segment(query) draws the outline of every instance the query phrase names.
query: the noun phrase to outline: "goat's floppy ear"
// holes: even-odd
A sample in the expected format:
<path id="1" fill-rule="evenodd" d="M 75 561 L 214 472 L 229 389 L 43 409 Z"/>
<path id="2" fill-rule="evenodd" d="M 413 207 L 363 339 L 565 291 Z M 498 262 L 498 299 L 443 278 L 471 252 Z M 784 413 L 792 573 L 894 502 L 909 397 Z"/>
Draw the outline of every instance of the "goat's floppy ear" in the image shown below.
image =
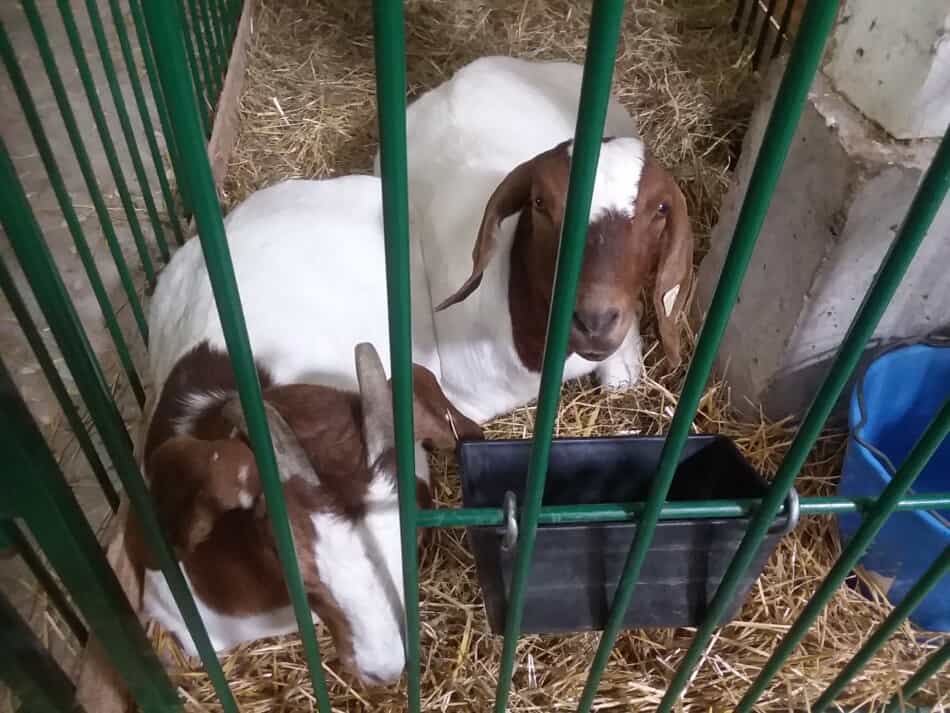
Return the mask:
<path id="1" fill-rule="evenodd" d="M 414 384 L 414 428 L 416 438 L 439 448 L 452 448 L 458 440 L 482 440 L 484 436 L 479 425 L 460 412 L 446 397 L 434 375 L 427 368 L 415 364 L 413 368 Z"/>
<path id="2" fill-rule="evenodd" d="M 285 482 L 292 477 L 299 477 L 313 485 L 319 485 L 319 479 L 308 456 L 291 427 L 273 404 L 265 400 L 263 404 L 281 481 Z M 248 430 L 242 407 L 238 399 L 233 397 L 222 408 L 221 415 L 242 432 L 247 434 Z"/>
<path id="3" fill-rule="evenodd" d="M 479 286 L 484 272 L 492 258 L 497 246 L 497 231 L 503 220 L 523 208 L 530 198 L 533 167 L 537 157 L 516 166 L 503 180 L 492 193 L 486 206 L 473 251 L 473 269 L 471 275 L 459 289 L 436 307 L 434 311 L 441 311 L 465 299 Z"/>
<path id="4" fill-rule="evenodd" d="M 250 508 L 261 493 L 253 454 L 248 446 L 239 440 L 208 441 L 180 435 L 165 442 L 149 458 L 147 466 L 153 499 L 159 519 L 176 549 L 185 553 L 191 552 L 209 537 L 220 515 L 230 510 Z"/>
<path id="5" fill-rule="evenodd" d="M 681 338 L 679 322 L 681 316 L 686 312 L 691 296 L 693 237 L 689 222 L 685 197 L 679 188 L 675 187 L 665 230 L 662 236 L 662 243 L 654 291 L 654 305 L 657 317 L 660 339 L 669 364 L 675 369 L 681 362 Z"/>

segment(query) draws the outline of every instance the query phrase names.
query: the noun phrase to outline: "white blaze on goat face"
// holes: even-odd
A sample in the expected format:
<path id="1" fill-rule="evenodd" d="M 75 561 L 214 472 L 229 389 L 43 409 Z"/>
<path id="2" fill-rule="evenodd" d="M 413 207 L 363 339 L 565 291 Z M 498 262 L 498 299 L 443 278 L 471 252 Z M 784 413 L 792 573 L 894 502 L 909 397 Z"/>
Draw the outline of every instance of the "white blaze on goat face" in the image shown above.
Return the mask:
<path id="1" fill-rule="evenodd" d="M 643 143 L 639 139 L 622 137 L 602 141 L 592 197 L 589 221 L 593 223 L 602 218 L 608 213 L 616 213 L 632 219 L 638 188 L 645 161 L 645 152 Z M 569 157 L 573 158 L 573 141 L 567 148 Z"/>

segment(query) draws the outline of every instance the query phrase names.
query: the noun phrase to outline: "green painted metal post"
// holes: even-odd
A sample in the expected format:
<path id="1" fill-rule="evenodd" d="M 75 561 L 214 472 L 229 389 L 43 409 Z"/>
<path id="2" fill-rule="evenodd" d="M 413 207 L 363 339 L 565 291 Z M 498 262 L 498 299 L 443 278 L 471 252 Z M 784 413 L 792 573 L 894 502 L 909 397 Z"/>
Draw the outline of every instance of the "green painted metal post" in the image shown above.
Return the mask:
<path id="1" fill-rule="evenodd" d="M 147 322 L 109 213 L 98 186 L 97 179 L 51 48 L 33 1 L 29 0 L 22 4 L 35 39 L 47 78 L 50 84 L 78 164 L 127 298 L 142 339 L 147 342 Z M 2 47 L 4 63 L 34 136 L 43 136 L 42 125 L 9 40 L 4 30 Z M 50 164 L 45 163 L 53 188 L 68 197 L 58 169 L 50 170 Z M 52 156 L 52 150 L 46 141 L 36 143 L 41 157 Z"/>
<path id="2" fill-rule="evenodd" d="M 163 533 L 153 508 L 151 498 L 134 457 L 131 440 L 104 378 L 101 367 L 92 349 L 30 207 L 29 203 L 4 145 L 0 139 L 0 184 L 5 187 L 0 193 L 0 220 L 59 348 L 101 437 L 103 444 L 128 495 L 131 507 L 142 527 L 147 544 L 156 558 L 191 634 L 226 713 L 238 713 L 220 665 L 181 570 Z M 88 614 L 84 611 L 91 628 L 98 633 Z M 40 509 L 33 522 L 43 520 Z M 47 525 L 44 534 L 55 531 Z M 49 548 L 44 545 L 43 549 L 49 558 Z M 20 472 L 31 472 L 31 468 L 23 468 Z M 0 477 L 9 471 L 0 469 Z M 72 557 L 84 555 L 81 550 Z M 35 536 L 40 536 L 30 524 Z M 76 587 L 69 587 L 75 595 Z"/>
<path id="3" fill-rule="evenodd" d="M 207 80 L 203 80 L 201 72 L 193 35 L 185 25 L 182 29 L 184 37 L 187 58 L 194 97 L 198 107 L 199 114 L 206 138 L 211 136 L 211 122 L 209 111 Z M 175 0 L 181 19 L 185 17 L 186 13 L 184 0 Z"/>
<path id="4" fill-rule="evenodd" d="M 35 550 L 21 529 L 13 521 L 0 521 L 0 541 L 5 541 L 11 543 L 20 559 L 24 562 L 50 601 L 80 645 L 84 647 L 88 639 L 88 631 L 66 595 L 48 570 L 40 555 Z"/>
<path id="5" fill-rule="evenodd" d="M 146 141 L 156 173 L 156 177 L 166 210 L 166 217 L 177 243 L 181 245 L 184 241 L 170 186 L 166 174 L 166 167 L 159 148 L 154 128 L 130 42 L 123 12 L 118 0 L 109 0 L 110 12 L 119 42 L 121 51 Z M 161 232 L 159 245 L 166 263 L 169 258 L 167 245 Z M 148 55 L 148 47 L 141 47 L 143 62 Z"/>
<path id="6" fill-rule="evenodd" d="M 839 674 L 825 690 L 811 708 L 811 713 L 821 713 L 833 702 L 836 697 L 867 664 L 877 652 L 907 619 L 917 606 L 927 595 L 950 571 L 950 546 L 947 546 L 928 569 L 874 632 Z"/>
<path id="7" fill-rule="evenodd" d="M 130 192 L 112 137 L 112 131 L 107 122 L 99 94 L 69 0 L 57 0 L 60 14 L 89 107 L 120 198 L 146 278 L 150 285 L 154 285 L 155 271 Z M 35 0 L 23 0 L 23 6 L 33 28 L 34 37 L 38 45 L 49 47 L 46 31 L 35 5 Z M 54 54 L 49 50 L 51 59 Z"/>
<path id="8" fill-rule="evenodd" d="M 20 710 L 26 713 L 85 713 L 84 708 L 75 701 L 75 687 L 6 597 L 0 591 L 0 681 L 4 681 L 17 696 L 21 704 Z"/>
<path id="9" fill-rule="evenodd" d="M 91 470 L 113 512 L 118 511 L 119 497 L 81 417 L 69 393 L 16 285 L 3 260 L 0 257 L 0 289 L 30 346 L 53 394 L 59 404 L 67 423 L 89 464 Z"/>
<path id="10" fill-rule="evenodd" d="M 261 477 L 270 521 L 301 637 L 319 709 L 323 713 L 331 712 L 312 615 L 301 575 L 263 403 L 261 389 L 249 341 L 240 299 L 202 129 L 188 79 L 181 23 L 173 5 L 153 0 L 144 5 L 150 39 L 155 50 L 160 78 L 176 130 L 176 143 L 182 151 L 183 173 L 177 178 L 186 184 L 186 192 L 193 200 L 198 233 L 248 428 L 249 436 Z"/>
<path id="11" fill-rule="evenodd" d="M 401 1 L 375 0 L 373 14 L 383 208 L 386 251 L 386 268 L 395 437 L 397 450 L 398 493 L 406 622 L 405 643 L 407 667 L 408 712 L 417 713 L 421 710 L 419 592 L 417 550 L 417 492 L 414 445 L 411 306 L 406 129 L 406 56 L 403 8 Z"/>
<path id="12" fill-rule="evenodd" d="M 136 37 L 140 47 L 145 68 L 162 131 L 163 137 L 175 174 L 179 174 L 180 157 L 177 147 L 174 142 L 174 134 L 168 114 L 167 105 L 158 80 L 152 48 L 149 41 L 141 6 L 139 0 L 129 0 L 129 6 L 136 32 Z M 181 217 L 191 215 L 190 203 L 179 184 L 177 190 L 182 202 Z M 174 234 L 179 245 L 184 244 L 184 237 L 180 230 Z M 173 218 L 177 223 L 179 216 L 174 214 Z"/>
<path id="13" fill-rule="evenodd" d="M 942 408 L 925 431 L 900 468 L 880 495 L 876 504 L 847 544 L 833 567 L 811 598 L 806 606 L 773 653 L 738 705 L 736 711 L 749 711 L 768 686 L 769 681 L 778 673 L 788 656 L 792 653 L 807 633 L 809 628 L 871 544 L 874 538 L 892 513 L 893 507 L 912 485 L 931 457 L 950 433 L 950 398 Z"/>
<path id="14" fill-rule="evenodd" d="M 885 713 L 898 713 L 909 710 L 905 705 L 912 697 L 927 681 L 938 673 L 950 660 L 950 641 L 947 641 L 911 676 L 904 685 L 894 696 L 886 709 Z"/>
<path id="15" fill-rule="evenodd" d="M 645 502 L 631 502 L 588 505 L 545 506 L 540 509 L 539 524 L 569 524 L 638 521 L 645 509 Z M 682 519 L 741 518 L 750 516 L 761 507 L 761 498 L 665 502 L 659 514 L 659 520 Z M 502 508 L 444 508 L 423 510 L 418 512 L 418 527 L 427 528 L 493 527 L 504 524 Z M 859 512 L 866 513 L 876 505 L 877 498 L 867 497 L 818 496 L 799 498 L 799 511 L 802 516 Z M 950 509 L 950 492 L 906 496 L 901 498 L 895 507 L 894 512 Z"/>
<path id="16" fill-rule="evenodd" d="M 726 327 L 791 143 L 837 9 L 837 0 L 810 0 L 802 21 L 802 29 L 795 44 L 768 123 L 719 282 L 708 310 L 661 456 L 654 482 L 647 499 L 644 515 L 636 532 L 587 681 L 578 708 L 579 713 L 588 713 L 592 708 L 600 680 L 607 665 L 613 645 L 620 631 L 653 536 L 659 513 L 666 498 Z M 781 503 L 777 502 L 763 508 L 763 520 L 772 516 Z M 712 627 L 721 617 L 710 617 Z M 661 710 L 668 710 L 668 702 L 660 705 Z M 672 685 L 666 696 L 671 699 Z"/>
<path id="17" fill-rule="evenodd" d="M 32 419 L 5 366 L 0 361 L 0 450 L 4 455 L 4 468 L 0 469 L 0 489 L 32 533 L 50 564 L 73 597 L 74 602 L 144 713 L 165 713 L 181 709 L 175 690 L 154 653 L 142 628 L 48 446 Z"/>
<path id="18" fill-rule="evenodd" d="M 124 97 L 118 82 L 118 77 L 109 46 L 96 0 L 86 0 L 87 11 L 103 69 L 119 122 L 120 127 L 139 187 L 144 204 L 152 226 L 156 244 L 165 263 L 170 259 L 170 255 L 162 224 L 157 212 L 151 187 L 148 180 Z M 74 24 L 74 20 L 70 17 L 63 22 L 69 27 Z M 134 86 L 139 81 L 136 74 L 129 77 Z M 61 0 L 61 8 L 67 4 L 70 0 Z M 124 26 L 119 37 L 125 37 Z"/>
<path id="19" fill-rule="evenodd" d="M 495 713 L 506 712 L 521 625 L 526 584 L 530 570 L 551 445 L 557 414 L 565 358 L 576 299 L 577 284 L 583 262 L 592 194 L 601 145 L 624 6 L 623 0 L 604 0 L 593 5 L 586 55 L 567 197 L 547 332 L 533 442 L 527 473 L 527 480 L 505 626 L 505 634 L 494 709 Z"/>
<path id="20" fill-rule="evenodd" d="M 812 404 L 809 408 L 793 440 L 763 501 L 761 510 L 757 512 L 708 609 L 707 618 L 698 629 L 694 640 L 660 706 L 661 713 L 667 713 L 687 683 L 690 675 L 754 556 L 771 520 L 770 515 L 786 496 L 863 354 L 865 348 L 942 203 L 950 185 L 950 131 L 943 139 L 932 163 L 925 175 L 899 231 Z M 804 19 L 800 36 L 807 36 L 809 31 Z M 812 0 L 805 12 L 806 20 L 814 4 Z"/>

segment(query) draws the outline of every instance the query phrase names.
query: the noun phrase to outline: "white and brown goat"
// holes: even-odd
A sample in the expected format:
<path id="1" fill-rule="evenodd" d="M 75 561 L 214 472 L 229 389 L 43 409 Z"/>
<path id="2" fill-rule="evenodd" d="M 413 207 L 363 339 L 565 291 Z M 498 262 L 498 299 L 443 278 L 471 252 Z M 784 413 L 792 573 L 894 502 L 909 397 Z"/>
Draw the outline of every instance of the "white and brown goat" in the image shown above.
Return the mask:
<path id="1" fill-rule="evenodd" d="M 428 290 L 434 306 L 434 341 L 438 348 L 441 384 L 450 401 L 480 423 L 528 401 L 536 396 L 566 196 L 583 70 L 578 64 L 486 56 L 462 68 L 450 79 L 416 99 L 406 110 L 411 233 L 423 257 Z M 628 112 L 611 96 L 595 180 L 584 255 L 564 376 L 567 380 L 593 371 L 608 388 L 630 387 L 638 381 L 641 369 L 640 296 L 654 271 L 653 299 L 661 342 L 670 366 L 681 363 L 679 320 L 686 311 L 690 295 L 693 243 L 684 196 L 673 179 L 648 153 Z"/>
<path id="2" fill-rule="evenodd" d="M 374 347 L 364 343 L 356 347 L 357 393 L 314 384 L 276 384 L 267 369 L 258 370 L 301 572 L 312 611 L 329 629 L 342 663 L 367 685 L 388 684 L 399 677 L 403 669 L 404 610 L 391 395 L 384 370 Z M 295 631 L 296 625 L 263 502 L 261 484 L 238 400 L 233 373 L 226 353 L 203 341 L 182 356 L 172 368 L 158 398 L 147 432 L 143 453 L 147 476 L 160 521 L 174 547 L 216 651 L 226 650 L 242 642 Z M 452 446 L 457 435 L 480 439 L 481 430 L 447 402 L 432 373 L 416 366 L 414 412 L 417 439 L 441 447 Z M 165 580 L 149 556 L 133 517 L 125 533 L 130 559 L 143 575 L 143 616 L 156 619 L 177 638 L 187 653 L 197 653 Z M 421 507 L 430 505 L 429 474 L 424 452 L 417 450 L 417 494 Z"/>

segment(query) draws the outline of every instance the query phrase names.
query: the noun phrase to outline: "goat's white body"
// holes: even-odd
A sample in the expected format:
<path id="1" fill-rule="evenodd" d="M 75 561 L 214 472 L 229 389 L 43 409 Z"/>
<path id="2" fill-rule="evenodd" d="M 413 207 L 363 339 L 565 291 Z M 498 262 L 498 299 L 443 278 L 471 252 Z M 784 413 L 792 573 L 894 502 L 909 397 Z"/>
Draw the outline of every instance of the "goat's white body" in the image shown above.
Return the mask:
<path id="1" fill-rule="evenodd" d="M 323 181 L 287 181 L 253 194 L 226 218 L 225 227 L 252 349 L 257 363 L 269 372 L 275 383 L 316 383 L 352 391 L 358 390 L 353 354 L 356 343 L 373 343 L 388 374 L 389 354 L 385 260 L 379 179 L 367 176 L 351 176 Z M 403 609 L 398 504 L 395 489 L 380 480 L 371 484 L 367 516 L 356 521 L 324 512 L 311 515 L 316 531 L 314 556 L 320 577 L 345 614 L 353 630 L 354 652 L 359 669 L 387 680 L 401 672 L 404 662 L 402 642 Z M 195 238 L 180 249 L 162 275 L 150 306 L 151 376 L 159 391 L 178 359 L 203 341 L 223 350 L 226 346 L 200 244 Z M 290 607 L 248 616 L 235 616 L 213 610 L 191 588 L 215 649 L 222 652 L 240 643 L 296 631 L 296 621 Z M 432 327 L 432 311 L 417 245 L 412 255 L 414 361 L 440 374 Z M 188 654 L 198 654 L 163 576 L 158 571 L 145 571 L 142 612 L 175 634 Z M 189 413 L 200 411 L 221 394 L 188 394 Z M 424 450 L 416 443 L 417 477 L 429 483 L 429 469 Z M 175 427 L 178 434 L 189 433 L 194 421 L 186 415 Z"/>
<path id="2" fill-rule="evenodd" d="M 472 248 L 489 196 L 515 166 L 574 136 L 583 67 L 563 62 L 540 63 L 504 57 L 478 59 L 456 73 L 452 79 L 414 101 L 407 111 L 408 162 L 411 234 L 420 245 L 433 306 L 460 288 L 470 274 Z M 511 248 L 518 214 L 504 220 L 497 234 L 498 254 L 485 270 L 480 287 L 461 302 L 433 316 L 441 370 L 441 384 L 447 397 L 463 412 L 481 423 L 533 399 L 537 393 L 541 375 L 524 368 L 515 350 L 508 301 L 508 280 Z M 639 331 L 636 321 L 622 347 L 605 362 L 595 363 L 573 354 L 564 365 L 565 381 L 597 370 L 603 384 L 614 387 L 637 383 L 641 364 Z M 615 98 L 610 98 L 604 136 L 637 137 L 633 119 Z"/>
<path id="3" fill-rule="evenodd" d="M 353 352 L 356 343 L 369 342 L 375 346 L 388 374 L 389 344 L 380 180 L 367 176 L 349 176 L 323 181 L 290 180 L 256 192 L 227 215 L 225 226 L 252 349 L 257 363 L 268 370 L 276 383 L 316 383 L 353 391 L 357 389 Z M 156 386 L 162 385 L 178 359 L 205 339 L 213 347 L 225 349 L 224 337 L 199 241 L 194 239 L 180 248 L 162 274 L 150 305 L 151 374 Z M 433 335 L 431 307 L 418 247 L 412 255 L 413 293 L 414 360 L 439 376 L 439 365 Z"/>

